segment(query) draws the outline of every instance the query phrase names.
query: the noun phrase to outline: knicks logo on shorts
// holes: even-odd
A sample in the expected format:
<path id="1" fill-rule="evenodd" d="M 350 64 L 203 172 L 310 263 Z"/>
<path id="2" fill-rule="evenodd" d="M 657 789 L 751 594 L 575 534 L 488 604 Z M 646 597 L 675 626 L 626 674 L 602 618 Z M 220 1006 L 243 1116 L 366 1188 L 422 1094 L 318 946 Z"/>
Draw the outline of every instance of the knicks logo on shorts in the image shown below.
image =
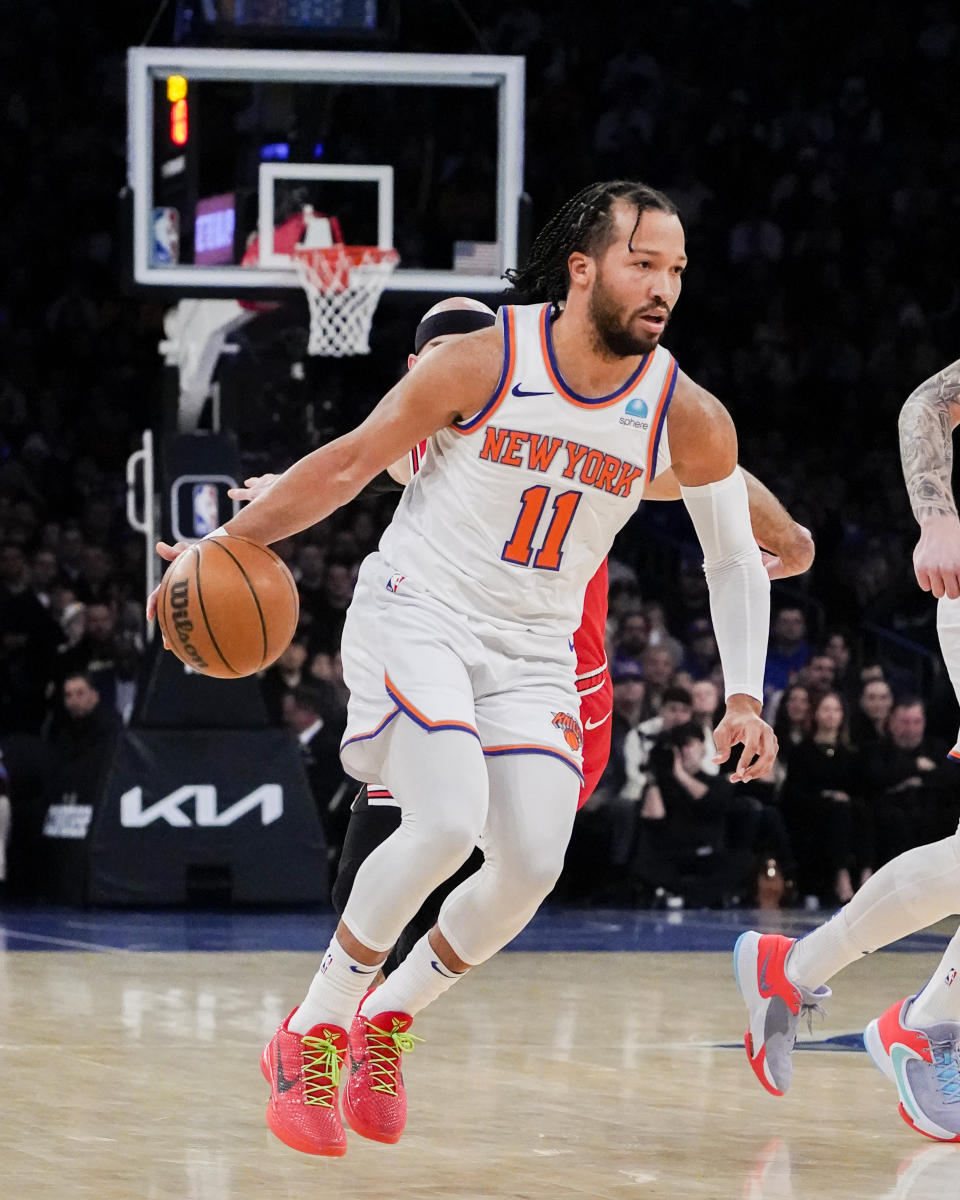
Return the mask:
<path id="1" fill-rule="evenodd" d="M 567 744 L 573 752 L 580 750 L 583 743 L 583 737 L 579 721 L 571 715 L 566 713 L 556 713 L 551 721 L 552 725 L 562 731 Z"/>

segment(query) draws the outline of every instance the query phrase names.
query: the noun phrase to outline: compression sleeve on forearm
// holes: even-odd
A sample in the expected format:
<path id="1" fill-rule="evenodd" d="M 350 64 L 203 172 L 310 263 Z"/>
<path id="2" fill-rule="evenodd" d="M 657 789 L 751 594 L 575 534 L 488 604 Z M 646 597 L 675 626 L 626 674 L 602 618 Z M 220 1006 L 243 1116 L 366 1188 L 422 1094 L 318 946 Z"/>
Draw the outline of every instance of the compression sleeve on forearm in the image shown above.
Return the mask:
<path id="1" fill-rule="evenodd" d="M 701 486 L 681 487 L 681 493 L 704 553 L 704 569 L 709 589 L 711 614 L 723 672 L 726 697 L 742 692 L 762 701 L 766 650 L 769 634 L 770 604 L 770 582 L 762 563 L 761 552 L 752 534 L 747 487 L 741 471 L 738 466 L 727 478 Z"/>

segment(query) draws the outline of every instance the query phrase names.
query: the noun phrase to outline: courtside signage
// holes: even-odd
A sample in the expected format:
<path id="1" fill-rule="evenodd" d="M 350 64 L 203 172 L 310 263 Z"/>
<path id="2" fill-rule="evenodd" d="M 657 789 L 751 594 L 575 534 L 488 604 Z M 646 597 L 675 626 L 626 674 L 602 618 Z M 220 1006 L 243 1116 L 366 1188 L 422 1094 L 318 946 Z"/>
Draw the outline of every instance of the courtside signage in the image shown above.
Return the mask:
<path id="1" fill-rule="evenodd" d="M 182 786 L 159 800 L 144 807 L 142 786 L 136 786 L 123 793 L 120 798 L 120 817 L 122 826 L 128 828 L 141 828 L 161 820 L 174 827 L 180 828 L 229 826 L 259 808 L 261 825 L 267 826 L 280 819 L 284 812 L 283 789 L 280 784 L 272 783 L 262 785 L 224 809 L 220 811 L 217 786 L 210 784 L 189 784 Z"/>

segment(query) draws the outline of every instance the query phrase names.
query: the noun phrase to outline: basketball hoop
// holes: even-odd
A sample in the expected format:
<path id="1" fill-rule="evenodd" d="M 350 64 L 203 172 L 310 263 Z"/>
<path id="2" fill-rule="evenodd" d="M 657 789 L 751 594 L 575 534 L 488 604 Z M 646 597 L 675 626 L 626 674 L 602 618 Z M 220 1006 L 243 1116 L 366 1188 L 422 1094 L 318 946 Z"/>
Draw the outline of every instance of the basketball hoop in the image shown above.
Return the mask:
<path id="1" fill-rule="evenodd" d="M 369 332 L 374 311 L 389 277 L 400 259 L 395 249 L 336 244 L 328 247 L 293 247 L 292 258 L 308 300 L 310 316 L 308 354 L 337 357 L 369 353 Z"/>

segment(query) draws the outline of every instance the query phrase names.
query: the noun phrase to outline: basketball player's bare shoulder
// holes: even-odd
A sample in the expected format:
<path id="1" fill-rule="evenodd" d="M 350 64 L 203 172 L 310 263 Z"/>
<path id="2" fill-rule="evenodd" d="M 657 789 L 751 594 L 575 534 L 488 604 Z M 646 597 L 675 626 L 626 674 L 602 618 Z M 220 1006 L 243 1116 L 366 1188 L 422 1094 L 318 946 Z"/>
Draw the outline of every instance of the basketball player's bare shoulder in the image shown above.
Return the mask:
<path id="1" fill-rule="evenodd" d="M 404 381 L 414 396 L 424 390 L 449 396 L 452 409 L 451 419 L 460 421 L 472 417 L 486 405 L 496 390 L 504 367 L 504 340 L 499 326 L 492 326 L 462 335 L 437 346 L 417 364 Z"/>
<path id="2" fill-rule="evenodd" d="M 737 437 L 732 419 L 721 401 L 680 371 L 667 418 L 667 429 L 674 472 L 681 483 L 687 486 L 695 486 L 723 478 L 735 469 L 737 462 Z"/>

